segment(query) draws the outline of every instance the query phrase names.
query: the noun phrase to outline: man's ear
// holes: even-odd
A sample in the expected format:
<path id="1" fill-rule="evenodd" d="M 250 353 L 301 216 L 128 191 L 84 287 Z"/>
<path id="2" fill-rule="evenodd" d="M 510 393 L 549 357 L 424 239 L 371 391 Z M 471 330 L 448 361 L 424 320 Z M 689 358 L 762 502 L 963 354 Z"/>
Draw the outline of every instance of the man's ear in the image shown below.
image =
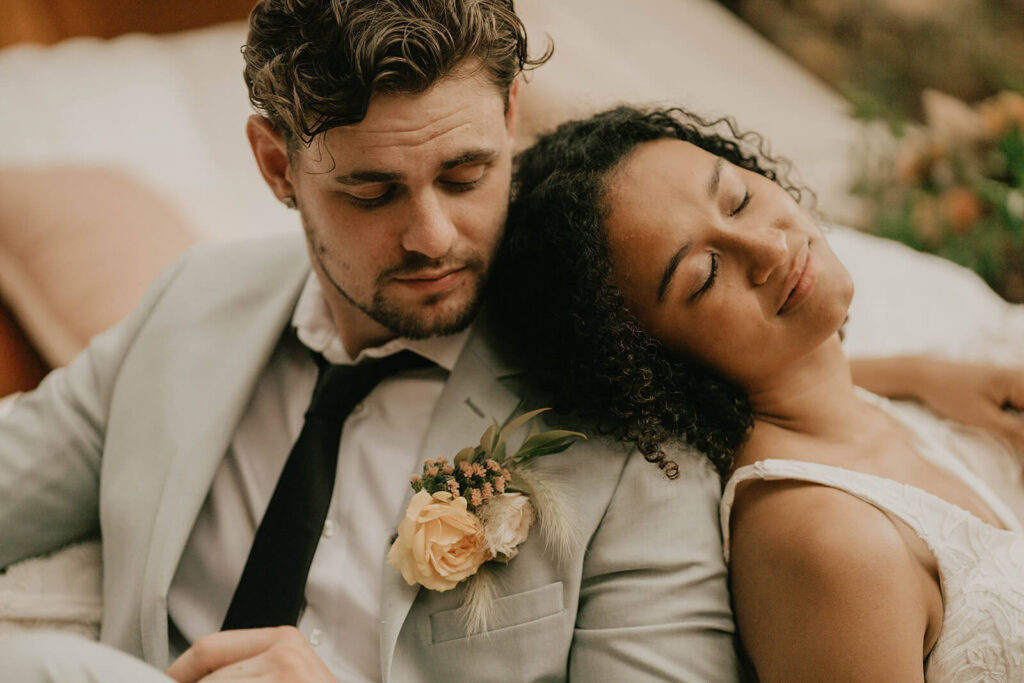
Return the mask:
<path id="1" fill-rule="evenodd" d="M 514 143 L 517 121 L 517 99 L 522 77 L 518 75 L 513 81 L 509 89 L 507 101 L 506 118 L 506 126 L 510 143 Z"/>
<path id="2" fill-rule="evenodd" d="M 258 115 L 252 115 L 247 120 L 246 133 L 262 176 L 276 197 L 283 202 L 295 198 L 295 189 L 293 185 L 287 145 L 283 137 L 270 123 L 266 118 Z"/>

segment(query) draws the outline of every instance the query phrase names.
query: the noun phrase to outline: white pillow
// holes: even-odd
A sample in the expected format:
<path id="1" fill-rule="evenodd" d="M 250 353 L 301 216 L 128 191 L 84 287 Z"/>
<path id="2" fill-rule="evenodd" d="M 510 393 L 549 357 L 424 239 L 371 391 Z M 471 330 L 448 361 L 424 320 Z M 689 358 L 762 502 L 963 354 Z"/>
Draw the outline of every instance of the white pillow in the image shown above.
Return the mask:
<path id="1" fill-rule="evenodd" d="M 243 82 L 240 49 L 246 34 L 246 22 L 234 22 L 198 30 L 158 36 L 131 34 L 108 40 L 78 37 L 52 46 L 20 45 L 0 51 L 0 91 L 18 95 L 6 97 L 0 111 L 0 166 L 23 167 L 28 165 L 101 166 L 118 169 L 171 201 L 197 234 L 207 240 L 219 240 L 298 229 L 294 213 L 287 212 L 273 197 L 260 178 L 245 136 L 245 120 L 251 112 Z"/>

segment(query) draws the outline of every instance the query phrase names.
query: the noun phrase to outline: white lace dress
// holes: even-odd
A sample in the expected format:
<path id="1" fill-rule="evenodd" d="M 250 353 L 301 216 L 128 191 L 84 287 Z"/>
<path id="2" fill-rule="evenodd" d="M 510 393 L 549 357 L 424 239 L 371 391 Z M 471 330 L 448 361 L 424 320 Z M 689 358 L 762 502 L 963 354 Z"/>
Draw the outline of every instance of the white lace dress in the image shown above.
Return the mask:
<path id="1" fill-rule="evenodd" d="M 943 621 L 938 639 L 925 665 L 925 681 L 947 683 L 975 681 L 1024 681 L 1024 530 L 1009 508 L 975 475 L 944 447 L 950 437 L 947 426 L 937 419 L 905 414 L 879 399 L 879 403 L 903 422 L 916 437 L 916 444 L 922 456 L 953 474 L 982 498 L 1007 529 L 996 528 L 963 509 L 918 488 L 880 477 L 815 463 L 770 458 L 738 469 L 727 483 L 720 506 L 726 562 L 729 558 L 729 521 L 736 485 L 750 479 L 772 480 L 791 479 L 818 483 L 848 492 L 903 521 L 927 544 L 937 561 L 943 600 Z"/>

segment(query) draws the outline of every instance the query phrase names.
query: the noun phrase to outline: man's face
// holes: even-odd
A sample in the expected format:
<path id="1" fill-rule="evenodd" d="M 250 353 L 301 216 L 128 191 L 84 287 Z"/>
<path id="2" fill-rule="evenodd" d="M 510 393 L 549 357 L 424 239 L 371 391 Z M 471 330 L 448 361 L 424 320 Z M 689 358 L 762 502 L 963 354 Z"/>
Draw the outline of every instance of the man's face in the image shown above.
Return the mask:
<path id="1" fill-rule="evenodd" d="M 415 338 L 458 332 L 472 321 L 478 295 L 503 228 L 509 195 L 513 115 L 505 116 L 505 98 L 481 71 L 463 67 L 422 94 L 373 96 L 365 119 L 358 124 L 330 129 L 323 138 L 292 152 L 286 174 L 301 214 L 313 265 L 322 283 L 333 316 L 347 346 L 355 340 L 378 341 L 398 335 Z"/>

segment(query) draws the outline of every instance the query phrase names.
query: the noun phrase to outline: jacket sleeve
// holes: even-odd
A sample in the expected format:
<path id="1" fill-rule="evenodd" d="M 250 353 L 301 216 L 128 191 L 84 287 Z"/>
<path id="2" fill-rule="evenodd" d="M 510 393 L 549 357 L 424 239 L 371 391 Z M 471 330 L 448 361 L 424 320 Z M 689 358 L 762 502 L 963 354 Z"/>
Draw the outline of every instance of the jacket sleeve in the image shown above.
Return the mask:
<path id="1" fill-rule="evenodd" d="M 98 530 L 98 497 L 99 475 L 109 408 L 122 362 L 138 332 L 181 267 L 182 257 L 165 270 L 131 314 L 119 324 L 97 337 L 67 366 L 52 371 L 36 390 L 16 397 L 13 406 L 0 417 L 0 569 L 22 559 L 50 551 Z"/>
<path id="2" fill-rule="evenodd" d="M 631 455 L 601 523 L 591 542 L 585 564 L 569 666 L 570 681 L 693 681 L 702 683 L 737 680 L 739 675 L 733 644 L 734 627 L 729 602 L 718 519 L 719 480 L 701 458 L 689 453 L 675 453 L 681 471 L 678 480 L 669 480 L 635 451 Z"/>

